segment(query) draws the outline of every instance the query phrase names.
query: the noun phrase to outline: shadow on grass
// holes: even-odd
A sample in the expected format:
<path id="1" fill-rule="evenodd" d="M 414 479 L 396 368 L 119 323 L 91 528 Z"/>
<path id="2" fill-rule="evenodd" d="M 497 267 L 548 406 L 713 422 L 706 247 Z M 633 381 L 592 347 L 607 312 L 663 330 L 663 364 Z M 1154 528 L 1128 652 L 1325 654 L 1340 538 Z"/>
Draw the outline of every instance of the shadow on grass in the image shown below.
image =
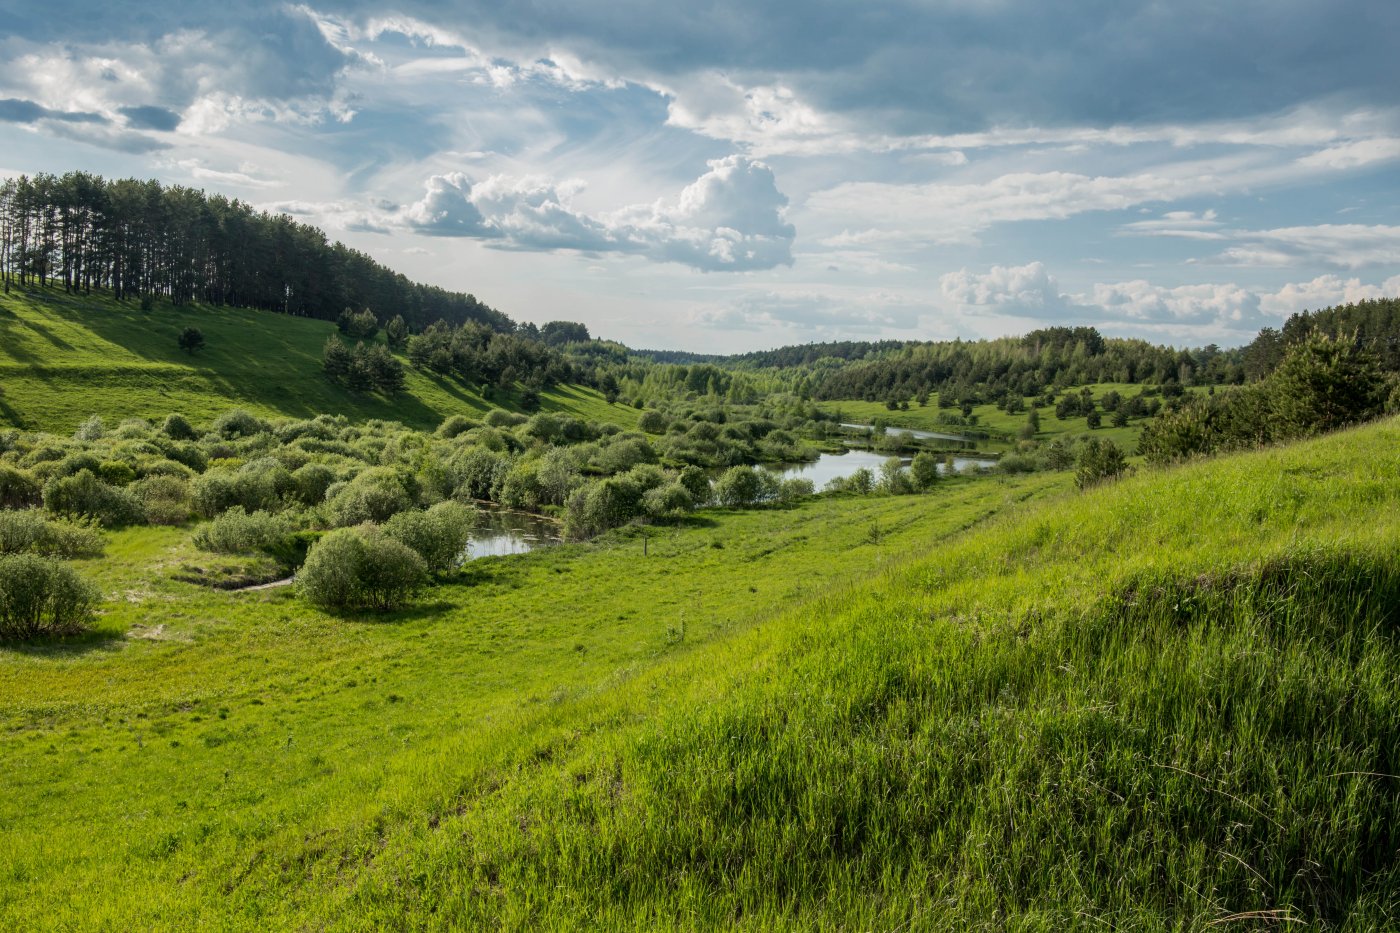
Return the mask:
<path id="1" fill-rule="evenodd" d="M 119 649 L 127 640 L 126 633 L 104 629 L 96 629 L 73 635 L 40 637 L 26 641 L 0 641 L 0 656 L 6 655 L 40 659 L 61 660 L 81 657 L 100 651 L 112 652 Z"/>

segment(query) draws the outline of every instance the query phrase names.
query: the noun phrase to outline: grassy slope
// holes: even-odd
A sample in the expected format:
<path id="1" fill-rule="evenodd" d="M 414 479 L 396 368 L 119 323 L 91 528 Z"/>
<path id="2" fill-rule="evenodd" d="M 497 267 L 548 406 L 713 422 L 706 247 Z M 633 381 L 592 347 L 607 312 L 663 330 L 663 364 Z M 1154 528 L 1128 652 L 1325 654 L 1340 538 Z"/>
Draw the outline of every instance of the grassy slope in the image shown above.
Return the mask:
<path id="1" fill-rule="evenodd" d="M 179 532 L 132 532 L 97 569 L 115 596 L 103 629 L 164 625 L 158 636 L 3 654 L 6 794 L 0 814 L 13 857 L 0 880 L 0 914 L 13 926 L 189 925 L 684 928 L 706 926 L 946 929 L 1195 929 L 1251 911 L 1355 930 L 1393 927 L 1399 919 L 1400 673 L 1395 607 L 1400 604 L 1400 426 L 1394 421 L 1315 441 L 1136 477 L 1097 491 L 1020 504 L 1064 487 L 1060 477 L 955 482 L 926 498 L 819 501 L 790 512 L 735 514 L 658 541 L 645 562 L 631 540 L 473 567 L 474 582 L 388 624 L 337 622 L 306 611 L 288 595 L 197 594 L 128 565 L 182 547 Z M 881 546 L 865 543 L 875 522 L 890 532 Z"/>
<path id="2" fill-rule="evenodd" d="M 669 655 L 693 653 L 776 612 L 873 571 L 896 552 L 989 517 L 1011 497 L 1041 494 L 1062 480 L 1042 477 L 1028 484 L 954 481 L 935 498 L 826 500 L 782 512 L 715 513 L 682 530 L 655 529 L 644 560 L 639 538 L 565 546 L 519 558 L 477 562 L 419 607 L 392 618 L 343 621 L 310 611 L 288 589 L 246 594 L 211 592 L 169 580 L 171 569 L 192 556 L 188 530 L 140 529 L 115 534 L 106 557 L 80 566 L 110 594 L 99 632 L 68 647 L 0 651 L 0 771 L 8 775 L 0 815 L 11 857 L 0 875 L 0 916 L 3 927 L 181 925 L 183 917 L 234 915 L 246 924 L 287 910 L 285 864 L 306 859 L 309 839 L 332 843 L 333 862 L 389 825 L 420 821 L 482 764 L 526 751 L 576 699 L 623 682 Z M 335 909 L 340 892 L 315 886 L 297 906 L 317 911 Z M 866 543 L 875 525 L 883 530 L 879 544 Z"/>
<path id="3" fill-rule="evenodd" d="M 856 400 L 827 401 L 820 404 L 824 410 L 840 413 L 843 422 L 871 423 L 879 417 L 891 426 L 953 434 L 959 433 L 959 427 L 938 424 L 937 418 L 940 412 L 947 411 L 958 413 L 957 409 L 941 409 L 937 407 L 937 396 L 935 392 L 925 407 L 912 404 L 908 411 L 890 411 L 883 402 Z M 1130 452 L 1135 452 L 1142 419 L 1131 419 L 1127 427 L 1117 428 L 1111 425 L 1111 416 L 1100 411 L 1102 426 L 1098 429 L 1089 429 L 1086 417 L 1078 416 L 1061 420 L 1056 417 L 1053 408 L 1041 408 L 1041 430 L 1035 437 L 1043 442 L 1083 435 L 1112 440 Z M 1010 436 L 1011 444 L 988 441 L 979 443 L 987 449 L 1005 449 L 1013 445 L 1027 419 L 1027 412 L 1009 415 L 992 403 L 973 407 L 973 413 L 978 416 L 978 426 L 969 430 L 988 430 Z M 1137 395 L 1143 387 L 1135 384 L 1104 383 L 1090 386 L 1096 400 L 1114 390 L 1127 399 Z"/>
<path id="4" fill-rule="evenodd" d="M 237 405 L 266 416 L 308 417 L 322 413 L 342 413 L 352 418 L 381 418 L 431 430 L 447 415 L 482 413 L 493 407 L 514 408 L 514 397 L 502 393 L 492 402 L 453 381 L 409 370 L 406 391 L 394 397 L 351 393 L 325 379 L 321 369 L 322 346 L 335 327 L 326 322 L 262 312 L 224 308 L 160 306 L 149 312 L 102 297 L 67 296 L 60 289 L 0 295 L 0 424 L 67 432 L 93 413 L 113 421 L 126 417 L 160 418 L 174 410 L 200 422 Z M 560 387 L 542 394 L 542 407 L 633 428 L 639 413 L 629 407 L 608 404 L 597 392 L 579 387 Z M 176 347 L 178 332 L 193 323 L 206 337 L 206 348 L 193 356 Z"/>

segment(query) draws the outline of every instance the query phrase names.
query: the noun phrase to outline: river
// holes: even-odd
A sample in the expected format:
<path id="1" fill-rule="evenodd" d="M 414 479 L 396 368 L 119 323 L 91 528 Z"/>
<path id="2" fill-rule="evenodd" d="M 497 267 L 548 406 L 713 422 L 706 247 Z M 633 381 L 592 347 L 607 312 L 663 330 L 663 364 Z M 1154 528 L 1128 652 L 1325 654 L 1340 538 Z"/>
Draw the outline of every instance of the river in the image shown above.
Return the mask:
<path id="1" fill-rule="evenodd" d="M 878 480 L 882 466 L 890 455 L 858 450 L 852 450 L 841 454 L 822 453 L 816 461 L 772 465 L 765 467 L 778 474 L 782 480 L 798 478 L 811 480 L 817 492 L 821 490 L 833 479 L 849 477 L 861 468 L 869 469 Z M 962 457 L 954 457 L 953 468 L 957 472 L 995 466 L 996 460 Z M 947 465 L 940 460 L 939 467 L 940 473 L 947 473 Z M 907 466 L 911 459 L 903 456 L 900 460 Z"/>

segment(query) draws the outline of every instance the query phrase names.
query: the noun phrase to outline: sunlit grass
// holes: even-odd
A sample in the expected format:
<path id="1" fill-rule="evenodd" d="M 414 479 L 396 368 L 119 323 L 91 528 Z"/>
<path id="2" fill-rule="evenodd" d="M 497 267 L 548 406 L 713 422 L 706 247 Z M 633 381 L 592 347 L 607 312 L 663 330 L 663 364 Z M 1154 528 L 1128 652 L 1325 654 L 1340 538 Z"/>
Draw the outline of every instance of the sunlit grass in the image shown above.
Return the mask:
<path id="1" fill-rule="evenodd" d="M 199 306 L 176 308 L 164 303 L 149 311 L 107 297 L 66 295 L 59 288 L 0 294 L 0 424 L 67 433 L 93 413 L 115 421 L 131 416 L 158 420 L 174 410 L 196 421 L 205 421 L 235 406 L 266 416 L 310 417 L 324 412 L 399 421 L 411 427 L 433 429 L 449 414 L 479 415 L 496 406 L 519 411 L 519 392 L 497 391 L 491 400 L 457 382 L 408 368 L 405 390 L 393 397 L 349 391 L 325 378 L 322 369 L 322 348 L 335 329 L 333 323 L 260 311 Z M 541 407 L 634 428 L 639 412 L 627 406 L 609 404 L 595 389 L 560 387 L 541 393 Z M 205 335 L 205 348 L 191 355 L 176 347 L 177 335 L 192 324 Z"/>

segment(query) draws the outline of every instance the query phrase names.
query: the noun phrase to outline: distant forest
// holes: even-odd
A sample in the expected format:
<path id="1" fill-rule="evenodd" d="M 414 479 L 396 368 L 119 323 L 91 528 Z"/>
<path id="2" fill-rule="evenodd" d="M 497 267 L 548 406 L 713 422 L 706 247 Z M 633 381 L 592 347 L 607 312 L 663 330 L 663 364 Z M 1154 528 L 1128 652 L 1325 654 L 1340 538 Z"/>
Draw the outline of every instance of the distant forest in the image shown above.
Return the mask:
<path id="1" fill-rule="evenodd" d="M 109 289 L 120 300 L 165 298 L 178 305 L 195 302 L 255 308 L 334 321 L 347 307 L 368 308 L 383 322 L 398 314 L 417 331 L 439 320 L 455 324 L 477 322 L 504 333 L 516 329 L 510 318 L 469 295 L 415 283 L 340 242 L 330 243 L 323 231 L 283 215 L 257 211 L 246 203 L 193 189 L 133 179 L 111 180 L 78 171 L 60 176 L 43 174 L 6 180 L 0 187 L 0 277 L 7 292 L 12 285 L 58 285 L 70 291 Z"/>

